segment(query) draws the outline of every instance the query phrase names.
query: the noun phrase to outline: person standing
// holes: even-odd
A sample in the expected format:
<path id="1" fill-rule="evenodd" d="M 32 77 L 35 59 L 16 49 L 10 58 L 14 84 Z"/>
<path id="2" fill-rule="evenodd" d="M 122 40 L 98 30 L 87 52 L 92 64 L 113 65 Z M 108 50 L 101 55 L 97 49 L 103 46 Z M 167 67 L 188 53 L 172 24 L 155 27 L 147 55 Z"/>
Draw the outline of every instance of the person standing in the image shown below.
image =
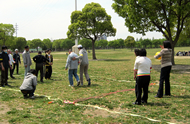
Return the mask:
<path id="1" fill-rule="evenodd" d="M 8 79 L 8 68 L 10 67 L 11 70 L 12 68 L 9 62 L 9 57 L 7 53 L 7 47 L 6 46 L 2 46 L 2 52 L 0 54 L 0 58 L 1 72 L 1 87 L 5 87 L 5 85 L 8 86 L 10 86 L 7 81 Z"/>
<path id="2" fill-rule="evenodd" d="M 74 57 L 78 57 L 79 56 L 75 53 L 71 51 L 73 50 L 69 49 L 69 54 L 67 58 L 65 69 L 66 70 L 69 68 L 68 72 L 70 85 L 68 86 L 74 86 L 73 81 L 73 74 L 76 79 L 78 83 L 77 84 L 78 87 L 80 85 L 80 81 L 78 76 L 77 73 L 78 66 L 79 62 L 78 60 L 72 61 L 73 56 Z"/>
<path id="3" fill-rule="evenodd" d="M 46 61 L 46 65 L 44 66 L 46 66 L 46 70 L 45 79 L 51 79 L 52 71 L 53 60 L 53 56 L 51 55 L 51 51 L 49 48 L 47 51 L 47 54 L 44 56 L 50 61 Z"/>
<path id="4" fill-rule="evenodd" d="M 7 52 L 8 53 L 10 66 L 12 67 L 12 64 L 16 63 L 15 62 L 13 59 L 12 55 L 11 54 L 11 50 L 9 48 Z M 10 68 L 10 77 L 14 79 L 16 78 L 14 77 L 13 76 L 13 70 L 14 69 Z"/>
<path id="5" fill-rule="evenodd" d="M 18 53 L 18 49 L 15 49 L 15 54 L 13 56 L 13 61 L 14 59 L 15 63 L 13 63 L 13 74 L 16 66 L 17 72 L 18 75 L 19 71 L 19 62 L 21 65 L 20 56 Z"/>
<path id="6" fill-rule="evenodd" d="M 161 62 L 161 68 L 160 79 L 159 88 L 156 96 L 154 97 L 158 98 L 162 98 L 163 96 L 163 84 L 165 80 L 165 95 L 169 96 L 171 95 L 170 88 L 170 74 L 172 66 L 171 58 L 172 56 L 172 50 L 171 45 L 169 41 L 164 41 L 163 44 L 163 48 L 159 54 L 153 57 L 157 59 L 160 57 L 162 57 Z"/>
<path id="7" fill-rule="evenodd" d="M 25 46 L 25 50 L 22 55 L 23 57 L 23 61 L 25 69 L 25 77 L 30 69 L 30 65 L 31 67 L 32 63 L 29 51 L 29 46 Z"/>
<path id="8" fill-rule="evenodd" d="M 134 70 L 134 80 L 136 80 L 137 88 L 134 89 L 138 91 L 134 91 L 137 93 L 136 96 L 136 100 L 133 104 L 137 105 L 141 105 L 141 101 L 143 103 L 147 103 L 148 97 L 148 88 L 150 81 L 150 74 L 152 66 L 151 64 L 151 60 L 148 58 L 146 56 L 147 53 L 145 49 L 141 49 L 140 52 L 140 57 L 135 61 Z M 143 96 L 141 99 L 142 92 L 142 88 L 143 90 Z"/>
<path id="9" fill-rule="evenodd" d="M 73 57 L 72 61 L 73 60 L 79 60 L 80 58 L 80 81 L 82 86 L 83 84 L 83 72 L 85 76 L 87 81 L 88 81 L 88 86 L 92 85 L 91 84 L 91 79 L 89 78 L 88 71 L 89 62 L 88 59 L 88 54 L 86 50 L 81 46 L 83 45 L 78 45 L 79 52 L 79 56 L 77 57 Z"/>
<path id="10" fill-rule="evenodd" d="M 43 62 L 48 61 L 50 61 L 42 55 L 41 56 L 42 52 L 40 51 L 37 53 L 39 54 L 34 57 L 33 56 L 33 60 L 36 64 L 36 75 L 38 78 L 38 71 L 40 71 L 40 81 L 43 82 Z"/>

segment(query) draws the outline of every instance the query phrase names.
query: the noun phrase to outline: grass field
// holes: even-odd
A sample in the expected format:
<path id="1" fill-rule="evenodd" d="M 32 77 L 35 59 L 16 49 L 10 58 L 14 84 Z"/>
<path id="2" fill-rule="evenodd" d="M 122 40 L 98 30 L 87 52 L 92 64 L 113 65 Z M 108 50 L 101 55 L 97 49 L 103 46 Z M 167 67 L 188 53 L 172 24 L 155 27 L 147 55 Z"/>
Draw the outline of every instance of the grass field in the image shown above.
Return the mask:
<path id="1" fill-rule="evenodd" d="M 92 82 L 91 87 L 87 87 L 87 82 L 83 81 L 85 86 L 76 87 L 76 80 L 74 83 L 75 87 L 73 88 L 69 87 L 68 73 L 65 69 L 67 55 L 63 52 L 53 52 L 52 54 L 54 58 L 53 73 L 52 78 L 55 80 L 44 80 L 44 83 L 40 83 L 39 78 L 35 94 L 41 94 L 35 100 L 27 99 L 23 99 L 21 92 L 17 91 L 22 83 L 24 76 L 24 68 L 23 63 L 20 67 L 20 75 L 13 74 L 17 79 L 9 79 L 8 81 L 11 87 L 0 88 L 0 124 L 8 123 L 25 124 L 32 124 L 39 123 L 43 124 L 64 123 L 98 123 L 102 124 L 107 123 L 115 124 L 120 123 L 128 124 L 139 123 L 144 124 L 151 123 L 179 123 L 183 124 L 190 123 L 190 105 L 189 107 L 190 99 L 190 82 L 189 78 L 190 70 L 190 57 L 176 57 L 175 61 L 177 65 L 173 67 L 170 80 L 171 82 L 171 97 L 158 98 L 154 98 L 158 89 L 160 70 L 160 61 L 153 58 L 154 54 L 161 49 L 147 49 L 148 54 L 147 56 L 152 60 L 153 68 L 151 76 L 151 83 L 156 84 L 149 87 L 149 95 L 148 104 L 139 106 L 131 104 L 135 101 L 135 91 L 130 91 L 120 92 L 106 96 L 103 94 L 128 89 L 134 89 L 135 83 L 133 77 L 133 69 L 135 57 L 133 52 L 128 49 L 118 49 L 114 50 L 96 50 L 96 53 L 98 60 L 94 61 L 91 60 L 91 54 L 89 54 L 90 63 L 89 68 L 89 72 Z M 78 106 L 74 105 L 64 104 L 61 100 L 68 100 L 72 101 L 85 98 L 93 97 L 94 96 L 102 96 L 100 97 L 95 97 L 91 99 L 78 102 Z M 190 47 L 182 47 L 180 48 L 175 48 L 175 51 L 189 51 Z M 41 97 L 44 95 L 51 96 L 51 99 L 58 99 L 51 104 L 47 104 L 50 100 L 46 97 Z M 147 119 L 148 118 L 158 120 L 160 122 L 155 122 Z M 101 110 L 92 106 L 101 107 Z M 35 68 L 34 62 L 31 68 Z M 30 55 L 33 57 L 34 53 Z M 131 114 L 137 114 L 134 116 Z"/>

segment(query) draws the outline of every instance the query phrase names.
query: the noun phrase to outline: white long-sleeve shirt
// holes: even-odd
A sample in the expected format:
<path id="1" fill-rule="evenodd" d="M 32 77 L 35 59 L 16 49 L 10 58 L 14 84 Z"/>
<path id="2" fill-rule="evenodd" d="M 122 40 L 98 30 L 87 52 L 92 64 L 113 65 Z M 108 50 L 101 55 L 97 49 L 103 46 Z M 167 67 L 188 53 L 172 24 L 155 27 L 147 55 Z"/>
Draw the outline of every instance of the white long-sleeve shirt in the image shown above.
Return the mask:
<path id="1" fill-rule="evenodd" d="M 9 58 L 9 62 L 11 66 L 13 64 L 11 63 L 15 63 L 14 62 L 13 58 L 11 54 L 8 54 Z"/>

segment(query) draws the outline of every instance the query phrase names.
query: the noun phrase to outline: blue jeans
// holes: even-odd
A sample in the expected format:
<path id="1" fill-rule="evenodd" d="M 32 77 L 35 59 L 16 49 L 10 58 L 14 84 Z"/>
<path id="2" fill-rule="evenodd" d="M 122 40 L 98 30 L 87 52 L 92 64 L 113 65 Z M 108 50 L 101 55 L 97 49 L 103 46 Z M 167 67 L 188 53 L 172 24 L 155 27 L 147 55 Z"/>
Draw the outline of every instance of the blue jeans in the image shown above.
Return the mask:
<path id="1" fill-rule="evenodd" d="M 69 76 L 69 80 L 71 87 L 73 84 L 73 74 L 74 76 L 78 82 L 79 80 L 79 78 L 77 74 L 77 69 L 69 69 L 68 72 Z"/>

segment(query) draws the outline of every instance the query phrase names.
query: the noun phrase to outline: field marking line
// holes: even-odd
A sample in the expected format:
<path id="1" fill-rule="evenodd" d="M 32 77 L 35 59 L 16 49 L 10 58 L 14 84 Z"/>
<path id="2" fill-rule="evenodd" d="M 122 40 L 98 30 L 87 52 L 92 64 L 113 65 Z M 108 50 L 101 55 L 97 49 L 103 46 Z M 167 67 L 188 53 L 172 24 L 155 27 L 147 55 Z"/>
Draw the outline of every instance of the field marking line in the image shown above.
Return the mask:
<path id="1" fill-rule="evenodd" d="M 91 107 L 106 111 L 111 113 L 120 114 L 127 115 L 128 116 L 139 117 L 144 118 L 150 121 L 157 122 L 161 122 L 161 120 L 157 120 L 146 117 L 140 115 L 128 113 L 119 112 L 115 111 L 108 110 L 108 109 L 97 106 L 92 105 L 88 105 L 76 103 L 73 104 L 77 106 L 82 106 Z M 59 98 L 51 99 L 51 96 L 42 95 L 36 94 L 35 95 L 39 96 L 43 96 L 47 98 L 48 98 L 48 100 L 52 101 L 56 101 L 61 100 L 63 103 L 63 100 Z M 20 90 L 10 89 L 0 87 L 0 89 L 10 90 L 13 91 L 20 92 Z M 174 124 L 176 123 L 167 122 L 166 123 L 170 124 Z"/>

